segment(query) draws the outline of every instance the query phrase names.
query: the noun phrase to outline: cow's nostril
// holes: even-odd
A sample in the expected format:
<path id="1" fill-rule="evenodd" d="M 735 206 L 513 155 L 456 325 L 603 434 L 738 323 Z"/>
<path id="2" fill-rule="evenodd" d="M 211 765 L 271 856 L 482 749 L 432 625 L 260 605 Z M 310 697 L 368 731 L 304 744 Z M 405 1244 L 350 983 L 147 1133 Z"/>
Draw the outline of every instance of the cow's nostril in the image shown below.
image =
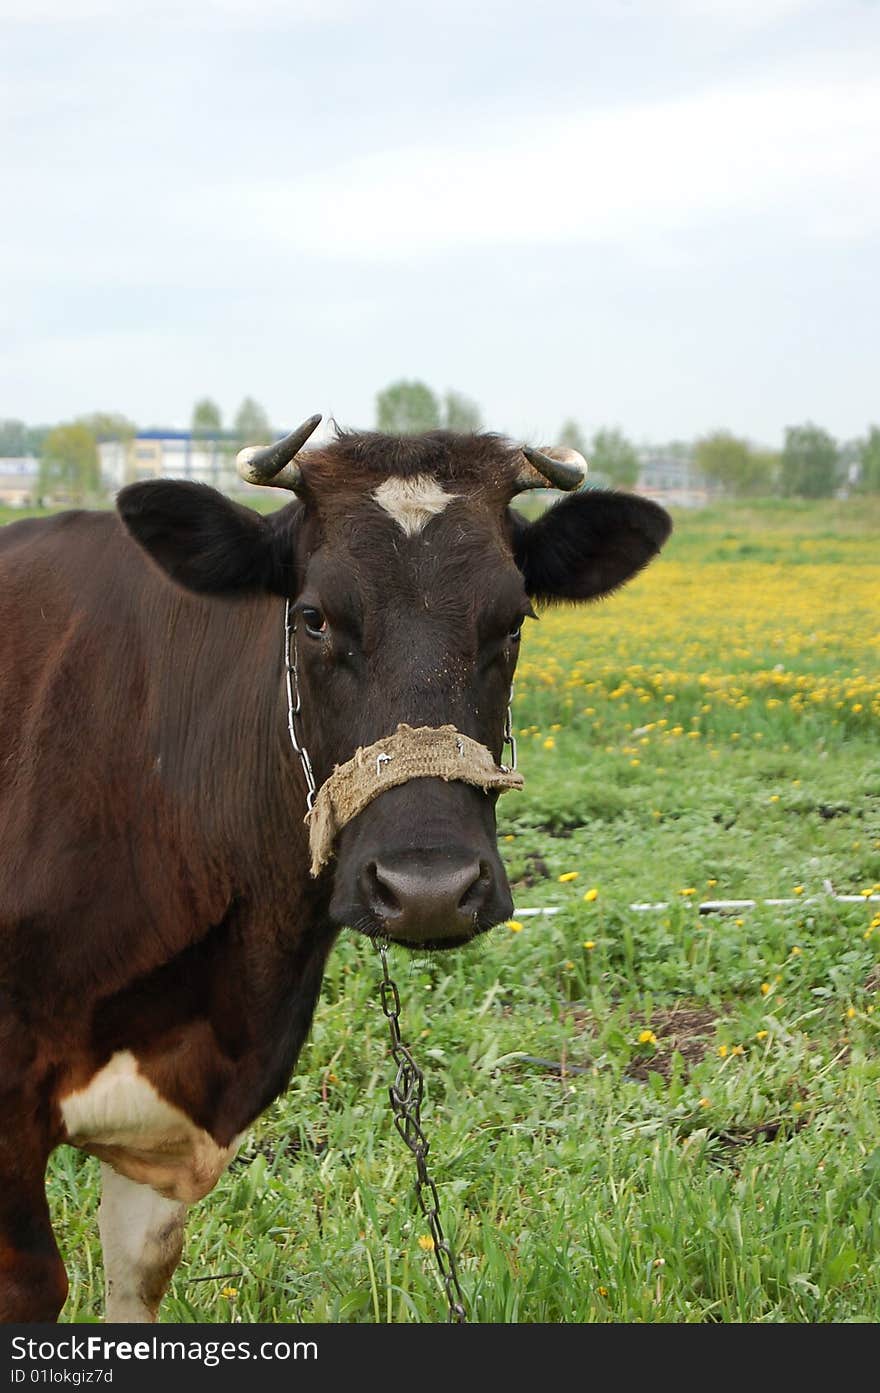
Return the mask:
<path id="1" fill-rule="evenodd" d="M 477 912 L 485 900 L 491 888 L 492 878 L 489 866 L 486 861 L 481 861 L 477 869 L 477 873 L 460 898 L 458 907 L 461 912 L 467 914 L 472 914 Z"/>
<path id="2" fill-rule="evenodd" d="M 373 913 L 384 919 L 398 916 L 402 910 L 401 902 L 388 880 L 383 876 L 376 862 L 372 861 L 367 864 L 361 874 L 361 885 L 366 901 Z"/>

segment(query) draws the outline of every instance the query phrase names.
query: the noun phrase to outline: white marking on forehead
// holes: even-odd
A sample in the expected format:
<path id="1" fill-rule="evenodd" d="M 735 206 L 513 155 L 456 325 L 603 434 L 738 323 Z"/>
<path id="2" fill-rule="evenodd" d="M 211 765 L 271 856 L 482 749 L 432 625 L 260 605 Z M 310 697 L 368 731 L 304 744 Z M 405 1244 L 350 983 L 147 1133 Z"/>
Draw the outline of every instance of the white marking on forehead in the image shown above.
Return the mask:
<path id="1" fill-rule="evenodd" d="M 407 479 L 394 477 L 388 479 L 373 492 L 373 498 L 400 526 L 407 536 L 416 535 L 432 517 L 442 512 L 451 500 L 459 496 L 445 491 L 433 476 L 422 474 Z"/>

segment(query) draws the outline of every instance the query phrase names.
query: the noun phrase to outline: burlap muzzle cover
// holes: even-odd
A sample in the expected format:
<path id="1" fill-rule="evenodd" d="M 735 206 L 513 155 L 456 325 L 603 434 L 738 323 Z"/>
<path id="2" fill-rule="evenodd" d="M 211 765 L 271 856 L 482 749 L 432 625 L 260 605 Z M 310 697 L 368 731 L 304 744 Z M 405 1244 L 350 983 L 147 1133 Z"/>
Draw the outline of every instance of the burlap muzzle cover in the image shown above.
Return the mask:
<path id="1" fill-rule="evenodd" d="M 351 760 L 337 767 L 320 788 L 311 811 L 306 818 L 309 829 L 312 876 L 317 876 L 329 858 L 338 832 L 374 799 L 389 788 L 417 778 L 438 777 L 448 781 L 461 781 L 485 789 L 520 789 L 523 785 L 522 775 L 497 766 L 488 748 L 459 732 L 452 726 L 415 728 L 400 723 L 395 733 L 367 747 L 359 748 Z"/>

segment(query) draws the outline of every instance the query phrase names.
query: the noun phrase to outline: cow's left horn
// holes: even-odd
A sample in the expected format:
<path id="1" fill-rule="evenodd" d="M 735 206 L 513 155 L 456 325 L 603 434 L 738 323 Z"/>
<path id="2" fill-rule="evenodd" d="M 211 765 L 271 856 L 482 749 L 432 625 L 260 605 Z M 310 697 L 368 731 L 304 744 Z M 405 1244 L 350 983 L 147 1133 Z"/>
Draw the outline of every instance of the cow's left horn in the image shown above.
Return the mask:
<path id="1" fill-rule="evenodd" d="M 297 493 L 302 483 L 302 471 L 294 458 L 322 420 L 321 414 L 311 417 L 287 437 L 266 447 L 253 446 L 242 449 L 237 455 L 236 466 L 240 477 L 248 483 L 284 488 Z"/>
<path id="2" fill-rule="evenodd" d="M 570 491 L 578 488 L 582 485 L 588 469 L 588 462 L 577 450 L 561 446 L 552 446 L 539 450 L 524 446 L 522 450 L 523 459 L 522 466 L 516 480 L 516 491 L 552 486 L 564 491 Z"/>

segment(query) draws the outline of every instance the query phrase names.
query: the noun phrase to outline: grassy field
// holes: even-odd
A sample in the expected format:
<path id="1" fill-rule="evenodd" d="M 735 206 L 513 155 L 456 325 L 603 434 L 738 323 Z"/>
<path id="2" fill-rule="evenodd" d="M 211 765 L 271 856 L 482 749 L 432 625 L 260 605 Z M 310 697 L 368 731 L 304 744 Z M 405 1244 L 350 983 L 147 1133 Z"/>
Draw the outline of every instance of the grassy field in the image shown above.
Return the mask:
<path id="1" fill-rule="evenodd" d="M 434 959 L 390 954 L 403 1000 L 403 1029 L 427 1075 L 425 1122 L 443 1205 L 473 1319 L 491 1322 L 873 1322 L 880 1319 L 880 904 L 838 904 L 822 888 L 863 896 L 880 891 L 879 506 L 858 503 L 738 505 L 682 516 L 663 559 L 615 598 L 592 609 L 547 611 L 525 636 L 514 712 L 527 791 L 500 800 L 500 831 L 519 909 L 558 906 L 554 917 L 519 916 L 465 953 Z M 164 1308 L 165 1320 L 434 1321 L 446 1316 L 428 1236 L 411 1203 L 412 1166 L 392 1124 L 385 1091 L 392 1075 L 373 952 L 347 937 L 333 954 L 309 1045 L 287 1095 L 260 1121 L 228 1175 L 191 1217 L 186 1254 Z M 97 1163 L 62 1149 L 51 1162 L 50 1196 L 72 1283 L 65 1319 L 94 1320 L 100 1309 L 100 1260 L 94 1217 Z M 701 917 L 701 898 L 793 898 L 795 905 Z M 629 908 L 641 900 L 668 904 L 647 913 Z"/>

